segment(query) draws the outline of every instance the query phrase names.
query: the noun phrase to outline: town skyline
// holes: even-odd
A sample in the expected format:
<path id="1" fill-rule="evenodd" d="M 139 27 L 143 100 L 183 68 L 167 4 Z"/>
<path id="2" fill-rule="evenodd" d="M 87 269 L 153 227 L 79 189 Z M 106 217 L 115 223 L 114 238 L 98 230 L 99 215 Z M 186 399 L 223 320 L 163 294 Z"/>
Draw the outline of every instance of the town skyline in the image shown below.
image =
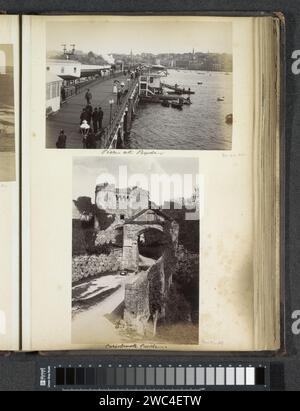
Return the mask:
<path id="1" fill-rule="evenodd" d="M 120 21 L 102 21 L 98 25 L 95 21 L 89 22 L 85 21 L 75 22 L 66 21 L 62 22 L 48 22 L 46 31 L 47 33 L 46 44 L 47 50 L 56 50 L 58 45 L 66 44 L 69 45 L 76 44 L 76 48 L 85 52 L 93 51 L 97 54 L 129 54 L 131 49 L 134 54 L 139 54 L 145 52 L 156 54 L 165 53 L 182 53 L 194 49 L 199 52 L 226 53 L 232 53 L 232 24 L 229 22 L 216 22 L 183 21 L 174 19 L 174 21 L 160 21 L 158 17 L 157 20 L 144 20 L 146 21 L 128 19 Z"/>
<path id="2" fill-rule="evenodd" d="M 181 52 L 172 52 L 172 51 L 156 53 L 145 52 L 135 53 L 131 50 L 126 53 L 115 52 L 111 52 L 107 54 L 103 53 L 98 54 L 92 50 L 85 51 L 80 49 L 75 48 L 74 53 L 70 53 L 69 56 L 76 55 L 87 54 L 91 52 L 96 55 L 107 56 L 124 56 L 128 57 L 133 56 L 133 57 L 138 56 L 152 56 L 156 57 L 161 56 L 171 56 L 194 55 L 196 56 L 200 54 L 216 54 L 220 55 L 224 54 L 228 55 L 232 55 L 232 53 L 224 52 L 213 52 L 209 50 L 205 51 L 198 51 L 194 49 Z M 52 50 L 47 51 L 48 54 L 55 53 L 60 53 L 64 56 L 63 45 L 62 43 L 61 48 L 57 48 Z"/>
<path id="3" fill-rule="evenodd" d="M 153 65 L 161 65 L 167 68 L 173 68 L 220 71 L 232 72 L 232 54 L 226 53 L 206 53 L 193 50 L 188 52 L 180 53 L 161 53 L 157 54 L 149 53 L 145 53 L 135 54 L 131 52 L 130 54 L 118 54 L 114 53 L 107 55 L 98 55 L 91 50 L 87 53 L 84 52 L 75 48 L 76 44 L 72 44 L 73 49 L 69 51 L 65 48 L 62 50 L 49 50 L 47 53 L 47 60 L 56 59 L 63 60 L 68 59 L 71 61 L 78 61 L 84 64 L 107 65 L 114 65 L 121 62 L 124 64 L 124 68 L 128 68 L 134 65 L 140 64 Z"/>

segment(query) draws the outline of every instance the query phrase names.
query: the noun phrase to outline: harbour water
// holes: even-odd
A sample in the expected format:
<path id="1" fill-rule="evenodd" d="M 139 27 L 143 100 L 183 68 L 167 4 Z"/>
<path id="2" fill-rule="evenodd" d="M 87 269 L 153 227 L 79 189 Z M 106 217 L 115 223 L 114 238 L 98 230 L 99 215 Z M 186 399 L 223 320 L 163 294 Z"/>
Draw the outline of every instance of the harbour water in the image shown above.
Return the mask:
<path id="1" fill-rule="evenodd" d="M 196 93 L 190 96 L 192 102 L 190 106 L 184 105 L 182 110 L 149 103 L 139 105 L 136 117 L 126 144 L 126 148 L 139 149 L 166 149 L 197 150 L 230 150 L 232 142 L 232 125 L 225 124 L 225 115 L 232 113 L 232 73 L 216 72 L 206 72 L 186 70 L 178 70 L 170 69 L 168 77 L 163 77 L 162 81 L 172 85 L 176 84 L 180 87 L 190 88 Z M 220 97 L 224 97 L 224 101 L 216 101 Z"/>

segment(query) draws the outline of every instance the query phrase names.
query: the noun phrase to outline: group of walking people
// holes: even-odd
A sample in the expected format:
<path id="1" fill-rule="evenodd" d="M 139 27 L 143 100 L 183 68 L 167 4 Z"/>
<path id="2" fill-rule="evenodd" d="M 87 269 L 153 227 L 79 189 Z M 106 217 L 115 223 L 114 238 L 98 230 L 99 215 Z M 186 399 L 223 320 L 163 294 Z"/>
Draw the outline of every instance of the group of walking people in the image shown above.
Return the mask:
<path id="1" fill-rule="evenodd" d="M 97 132 L 102 130 L 102 125 L 104 113 L 101 107 L 93 107 L 91 103 L 92 103 L 92 94 L 89 89 L 88 89 L 85 95 L 86 102 L 86 106 L 82 109 L 82 111 L 80 115 L 80 125 L 82 124 L 84 120 L 91 126 L 92 126 L 94 132 L 97 133 Z"/>
<path id="2" fill-rule="evenodd" d="M 82 137 L 83 148 L 96 148 L 96 134 L 103 129 L 102 125 L 104 113 L 101 107 L 93 107 L 91 103 L 92 103 L 92 94 L 88 88 L 85 94 L 86 106 L 82 110 L 80 117 L 80 130 Z"/>
<path id="3" fill-rule="evenodd" d="M 104 113 L 101 107 L 97 108 L 96 106 L 93 110 L 92 104 L 91 106 L 90 104 L 88 105 L 82 109 L 82 111 L 80 115 L 80 127 L 84 120 L 85 121 L 86 121 L 91 128 L 92 126 L 92 128 L 95 133 L 102 130 L 102 125 Z"/>
<path id="4" fill-rule="evenodd" d="M 102 126 L 104 113 L 101 107 L 93 107 L 91 103 L 92 101 L 92 94 L 88 88 L 85 94 L 86 106 L 82 110 L 80 117 L 80 124 L 79 131 L 81 132 L 83 148 L 96 148 L 96 134 L 102 130 Z M 67 137 L 63 129 L 61 129 L 58 138 L 56 142 L 56 147 L 61 149 L 66 148 Z"/>

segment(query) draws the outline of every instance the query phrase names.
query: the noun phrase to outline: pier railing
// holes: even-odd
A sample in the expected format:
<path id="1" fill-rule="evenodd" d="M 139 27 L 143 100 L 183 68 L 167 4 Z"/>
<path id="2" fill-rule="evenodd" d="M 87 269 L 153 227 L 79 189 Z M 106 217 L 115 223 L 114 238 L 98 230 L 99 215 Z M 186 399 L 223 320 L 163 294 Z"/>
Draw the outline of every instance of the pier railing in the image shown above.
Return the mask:
<path id="1" fill-rule="evenodd" d="M 111 122 L 105 128 L 101 135 L 101 148 L 111 148 L 113 143 L 119 127 L 125 113 L 128 109 L 128 103 L 131 98 L 133 98 L 138 87 L 138 78 L 132 79 L 126 94 L 121 97 L 121 102 L 117 109 L 112 116 Z"/>

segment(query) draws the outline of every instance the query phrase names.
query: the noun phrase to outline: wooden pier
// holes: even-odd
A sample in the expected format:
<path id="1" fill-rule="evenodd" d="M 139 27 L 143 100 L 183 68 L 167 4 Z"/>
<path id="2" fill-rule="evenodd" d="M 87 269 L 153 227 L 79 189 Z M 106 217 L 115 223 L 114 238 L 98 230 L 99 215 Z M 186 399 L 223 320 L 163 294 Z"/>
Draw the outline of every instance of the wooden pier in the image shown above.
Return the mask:
<path id="1" fill-rule="evenodd" d="M 69 97 L 65 103 L 61 106 L 60 110 L 47 118 L 46 123 L 46 148 L 56 148 L 56 143 L 60 130 L 63 129 L 67 137 L 66 148 L 83 148 L 82 137 L 79 129 L 80 123 L 80 115 L 82 108 L 86 106 L 86 102 L 84 96 L 86 88 L 89 88 L 92 94 L 92 106 L 97 108 L 101 106 L 104 113 L 102 126 L 103 128 L 101 133 L 97 133 L 97 148 L 105 148 L 114 147 L 117 143 L 116 138 L 116 134 L 121 134 L 121 140 L 124 139 L 124 135 L 129 132 L 138 101 L 138 79 L 131 79 L 129 83 L 123 73 L 119 73 L 119 75 L 112 78 L 102 79 L 86 85 L 82 92 Z M 127 93 L 122 96 L 120 105 L 117 104 L 117 95 L 113 93 L 113 83 L 116 79 L 120 82 L 124 82 L 128 89 Z M 115 100 L 111 108 L 109 102 L 109 100 Z M 110 120 L 110 110 L 112 115 Z M 123 131 L 121 126 L 123 122 Z"/>
<path id="2" fill-rule="evenodd" d="M 101 106 L 104 113 L 102 129 L 96 133 L 96 148 L 107 149 L 121 148 L 125 146 L 125 141 L 126 137 L 130 132 L 139 102 L 152 103 L 161 103 L 165 101 L 171 102 L 181 99 L 183 104 L 191 104 L 188 98 L 179 97 L 178 95 L 168 95 L 152 93 L 148 96 L 140 92 L 139 77 L 135 78 L 128 78 L 122 73 L 112 78 L 103 79 L 85 85 L 78 94 L 68 96 L 66 102 L 61 106 L 60 110 L 47 118 L 47 132 L 46 136 L 47 148 L 55 148 L 58 136 L 61 129 L 63 129 L 67 137 L 66 148 L 83 148 L 82 136 L 79 129 L 80 123 L 79 117 L 82 109 L 86 104 L 84 93 L 88 87 L 92 94 L 92 106 L 97 108 Z M 125 89 L 118 104 L 117 95 L 113 93 L 113 83 L 117 80 L 125 84 Z M 193 94 L 192 91 L 186 90 L 186 93 L 182 93 L 176 86 L 176 90 L 179 90 L 179 94 Z M 161 82 L 162 86 L 173 88 L 175 87 Z M 113 100 L 112 104 L 109 103 Z"/>

